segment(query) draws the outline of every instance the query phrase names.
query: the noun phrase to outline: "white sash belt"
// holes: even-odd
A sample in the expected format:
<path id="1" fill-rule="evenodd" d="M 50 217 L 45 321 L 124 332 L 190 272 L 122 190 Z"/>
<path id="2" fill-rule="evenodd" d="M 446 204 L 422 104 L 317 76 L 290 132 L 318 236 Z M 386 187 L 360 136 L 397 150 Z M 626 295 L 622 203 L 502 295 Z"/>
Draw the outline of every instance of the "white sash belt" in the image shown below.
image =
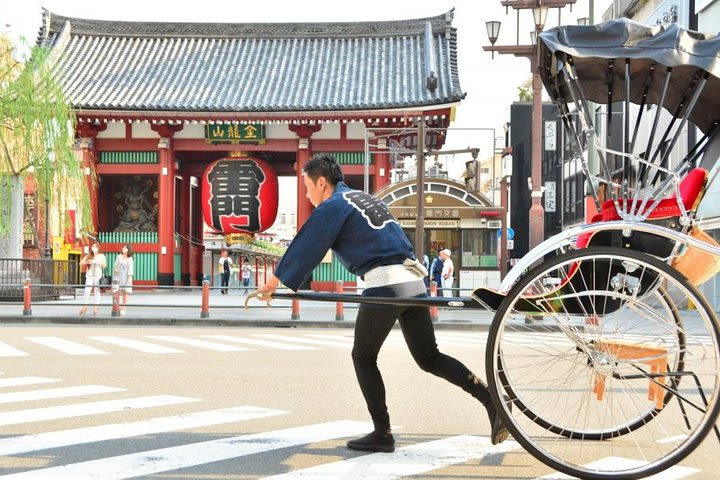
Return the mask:
<path id="1" fill-rule="evenodd" d="M 364 276 L 365 288 L 372 288 L 408 282 L 417 281 L 423 279 L 420 275 L 406 266 L 401 264 L 392 265 L 377 267 L 365 273 Z"/>

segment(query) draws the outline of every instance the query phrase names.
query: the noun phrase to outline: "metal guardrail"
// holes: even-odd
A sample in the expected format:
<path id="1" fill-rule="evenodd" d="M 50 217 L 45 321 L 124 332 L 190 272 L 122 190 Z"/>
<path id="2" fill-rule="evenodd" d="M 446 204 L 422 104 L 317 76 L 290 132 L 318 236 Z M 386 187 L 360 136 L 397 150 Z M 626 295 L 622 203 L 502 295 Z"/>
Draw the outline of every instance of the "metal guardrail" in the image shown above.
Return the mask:
<path id="1" fill-rule="evenodd" d="M 38 296 L 45 301 L 53 300 L 46 305 L 56 306 L 98 306 L 94 303 L 79 303 L 75 301 L 64 302 L 58 301 L 60 294 L 54 295 L 50 298 L 42 297 L 41 293 L 48 289 L 70 295 L 75 298 L 78 289 L 82 289 L 87 286 L 80 284 L 69 284 L 60 286 L 53 284 L 33 284 L 29 277 L 24 282 L 17 284 L 8 284 L 0 283 L 0 292 L 4 289 L 20 292 L 20 296 L 9 300 L 0 298 L 0 304 L 9 305 L 23 305 L 23 315 L 32 316 L 32 302 L 38 303 Z M 210 290 L 243 290 L 249 293 L 255 289 L 242 286 L 218 286 L 210 287 L 208 280 L 204 280 L 201 286 L 172 286 L 132 285 L 133 291 L 148 290 L 179 290 L 196 291 L 200 293 L 200 318 L 210 318 Z M 350 297 L 342 297 L 345 291 L 357 292 L 358 288 L 354 286 L 344 286 L 343 282 L 337 282 L 335 288 L 331 293 L 337 295 L 335 320 L 344 320 L 344 304 Z M 120 316 L 119 293 L 126 285 L 100 285 L 101 290 L 110 291 L 112 300 L 112 316 Z M 300 319 L 300 298 L 291 300 L 291 319 Z M 166 308 L 170 305 L 160 303 L 141 303 L 133 302 L 132 307 L 155 307 Z M 173 303 L 171 308 L 187 308 L 198 309 L 198 303 Z M 237 309 L 243 306 L 239 303 L 234 305 L 212 305 L 212 309 Z M 431 281 L 431 286 L 428 290 L 430 297 L 437 297 L 437 289 L 435 283 Z M 432 320 L 437 322 L 437 307 L 429 304 Z M 260 304 L 250 308 L 268 308 Z M 273 308 L 288 308 L 288 306 L 277 306 Z M 462 291 L 456 287 L 455 291 Z"/>
<path id="2" fill-rule="evenodd" d="M 23 301 L 23 285 L 26 279 L 30 279 L 31 282 L 39 286 L 32 291 L 33 297 L 37 300 L 54 300 L 63 295 L 70 295 L 75 296 L 75 290 L 73 285 L 79 282 L 79 272 L 76 263 L 64 260 L 42 259 L 0 259 L 0 301 Z"/>

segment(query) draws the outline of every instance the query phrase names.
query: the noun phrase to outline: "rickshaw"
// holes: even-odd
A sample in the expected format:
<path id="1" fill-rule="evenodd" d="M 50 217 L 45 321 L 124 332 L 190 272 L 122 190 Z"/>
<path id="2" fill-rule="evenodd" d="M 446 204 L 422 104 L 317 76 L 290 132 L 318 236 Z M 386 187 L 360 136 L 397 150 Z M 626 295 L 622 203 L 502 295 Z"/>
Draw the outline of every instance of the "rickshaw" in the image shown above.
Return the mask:
<path id="1" fill-rule="evenodd" d="M 716 423 L 720 409 L 720 324 L 712 307 L 697 287 L 720 271 L 720 245 L 701 228 L 697 209 L 716 173 L 720 149 L 720 37 L 689 31 L 674 24 L 648 27 L 625 18 L 591 26 L 560 26 L 538 35 L 538 68 L 545 87 L 559 112 L 570 141 L 571 156 L 562 160 L 581 165 L 597 211 L 589 224 L 565 230 L 536 246 L 513 267 L 496 291 L 478 287 L 469 298 L 396 299 L 315 293 L 275 294 L 277 298 L 441 306 L 447 308 L 482 308 L 495 311 L 485 351 L 486 373 L 491 394 L 515 440 L 540 461 L 565 474 L 588 479 L 632 479 L 646 477 L 671 467 L 691 453 L 712 431 L 720 439 Z M 683 158 L 678 158 L 676 146 L 687 141 L 689 128 L 699 131 Z M 595 149 L 597 164 L 593 166 L 587 149 Z"/>

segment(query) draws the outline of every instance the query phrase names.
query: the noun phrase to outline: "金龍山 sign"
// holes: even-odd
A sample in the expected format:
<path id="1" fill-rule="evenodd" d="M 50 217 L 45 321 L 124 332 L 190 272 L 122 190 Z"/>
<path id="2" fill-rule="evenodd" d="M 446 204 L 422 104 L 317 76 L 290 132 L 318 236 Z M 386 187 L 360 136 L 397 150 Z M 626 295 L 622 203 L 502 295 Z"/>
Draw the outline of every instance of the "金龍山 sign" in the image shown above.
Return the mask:
<path id="1" fill-rule="evenodd" d="M 265 143 L 264 126 L 261 124 L 217 124 L 215 125 L 205 125 L 205 136 L 206 142 L 211 144 L 230 143 Z"/>

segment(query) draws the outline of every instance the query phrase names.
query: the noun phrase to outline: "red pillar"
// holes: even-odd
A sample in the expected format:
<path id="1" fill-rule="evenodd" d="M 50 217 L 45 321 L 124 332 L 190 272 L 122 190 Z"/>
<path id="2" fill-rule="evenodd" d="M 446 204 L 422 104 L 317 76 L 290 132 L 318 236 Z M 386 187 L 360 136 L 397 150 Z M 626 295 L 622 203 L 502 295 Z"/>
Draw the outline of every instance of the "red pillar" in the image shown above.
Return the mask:
<path id="1" fill-rule="evenodd" d="M 98 157 L 95 142 L 98 133 L 106 129 L 107 124 L 97 124 L 80 122 L 76 125 L 77 140 L 75 146 L 79 151 L 81 158 L 86 185 L 89 192 L 92 225 L 80 225 L 91 232 L 97 234 L 99 230 L 98 206 L 99 184 L 97 176 L 97 169 Z"/>
<path id="2" fill-rule="evenodd" d="M 259 261 L 258 257 L 255 257 L 255 285 L 258 286 L 260 285 L 259 280 Z"/>
<path id="3" fill-rule="evenodd" d="M 320 130 L 321 125 L 316 125 L 300 124 L 298 125 L 290 124 L 288 128 L 298 136 L 298 146 L 296 166 L 297 184 L 297 229 L 299 230 L 309 216 L 312 211 L 312 205 L 306 197 L 306 193 L 302 173 L 302 169 L 312 155 L 312 151 L 310 143 L 310 138 L 312 134 Z"/>
<path id="4" fill-rule="evenodd" d="M 182 129 L 182 125 L 174 125 L 161 124 L 152 125 L 152 129 L 158 133 L 161 137 L 158 144 L 160 173 L 158 183 L 159 203 L 158 226 L 158 272 L 157 277 L 158 285 L 174 285 L 174 233 L 175 211 L 174 199 L 175 176 L 175 166 L 174 151 L 172 145 L 172 137 L 174 133 Z"/>
<path id="5" fill-rule="evenodd" d="M 387 150 L 387 141 L 384 137 L 378 140 L 378 151 L 375 155 L 374 159 L 376 168 L 374 177 L 375 179 L 375 191 L 378 191 L 391 182 L 390 160 L 388 151 Z"/>

